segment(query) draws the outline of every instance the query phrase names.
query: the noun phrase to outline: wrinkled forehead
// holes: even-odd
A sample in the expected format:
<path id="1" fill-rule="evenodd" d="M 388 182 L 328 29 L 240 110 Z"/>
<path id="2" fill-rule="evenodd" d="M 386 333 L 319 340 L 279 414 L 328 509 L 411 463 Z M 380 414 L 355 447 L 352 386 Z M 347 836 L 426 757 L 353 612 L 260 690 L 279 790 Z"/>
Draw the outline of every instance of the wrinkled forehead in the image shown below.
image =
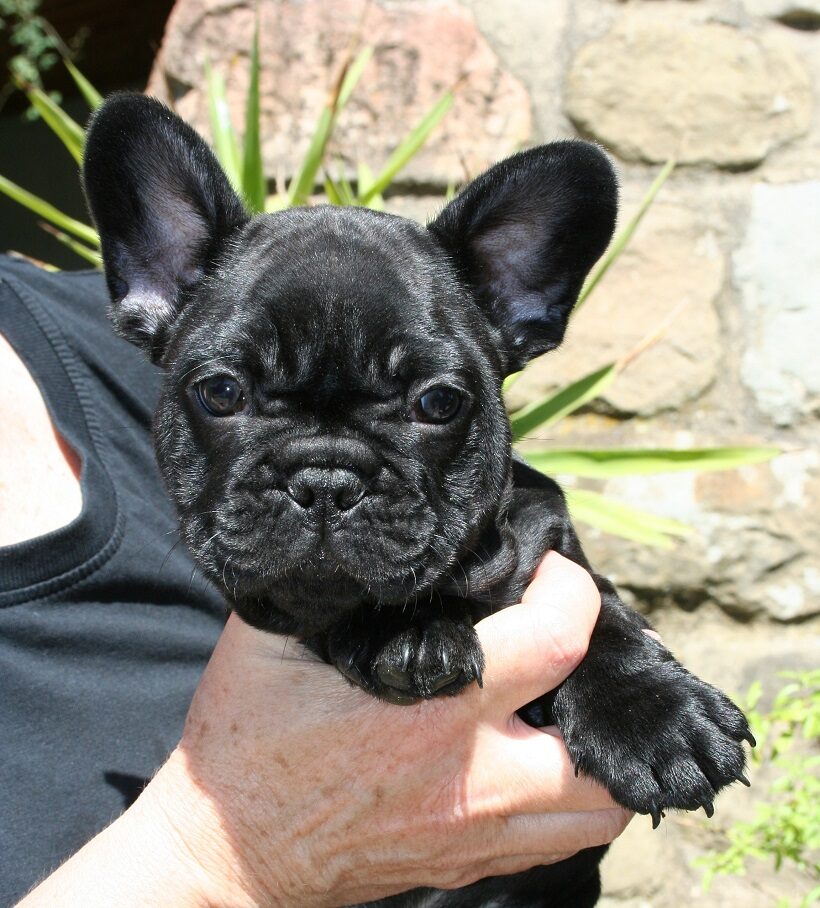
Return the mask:
<path id="1" fill-rule="evenodd" d="M 407 219 L 367 209 L 322 205 L 309 208 L 298 208 L 254 218 L 243 229 L 238 239 L 244 253 L 240 261 L 261 273 L 269 267 L 279 271 L 296 257 L 302 265 L 311 269 L 344 268 L 350 264 L 363 265 L 368 259 L 375 265 L 388 266 L 397 273 L 414 261 L 421 263 L 434 245 L 426 229 Z"/>
<path id="2" fill-rule="evenodd" d="M 374 358 L 398 372 L 408 356 L 425 369 L 469 368 L 469 351 L 464 349 L 467 321 L 477 313 L 466 304 L 450 266 L 433 238 L 422 227 L 407 220 L 374 212 L 321 206 L 259 217 L 250 223 L 234 241 L 232 253 L 211 280 L 212 304 L 225 314 L 210 340 L 242 343 L 270 359 L 287 359 L 289 351 L 299 351 L 299 362 L 307 367 L 322 360 L 372 363 Z"/>

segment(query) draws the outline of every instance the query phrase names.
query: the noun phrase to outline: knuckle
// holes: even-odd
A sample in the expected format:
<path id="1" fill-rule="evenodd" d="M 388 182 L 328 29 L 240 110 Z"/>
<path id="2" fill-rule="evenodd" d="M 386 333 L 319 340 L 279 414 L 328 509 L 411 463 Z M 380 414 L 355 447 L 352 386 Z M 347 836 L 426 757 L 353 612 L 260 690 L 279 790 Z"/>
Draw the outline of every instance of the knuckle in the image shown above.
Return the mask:
<path id="1" fill-rule="evenodd" d="M 589 638 L 585 629 L 569 620 L 555 625 L 551 628 L 550 641 L 551 659 L 554 666 L 566 675 L 572 672 L 582 661 L 586 655 L 589 643 Z"/>
<path id="2" fill-rule="evenodd" d="M 570 561 L 571 567 L 569 574 L 572 578 L 572 585 L 578 598 L 587 600 L 595 605 L 596 610 L 600 608 L 601 600 L 600 592 L 591 574 L 585 568 Z"/>
<path id="3" fill-rule="evenodd" d="M 585 657 L 589 644 L 591 625 L 578 620 L 577 608 L 570 608 L 561 613 L 559 619 L 552 622 L 552 645 L 556 662 L 568 672 L 574 669 Z M 588 607 L 594 608 L 596 617 L 600 607 L 601 601 L 600 593 L 592 577 L 584 568 L 573 564 L 568 576 L 564 594 L 567 603 L 574 605 L 582 603 Z"/>
<path id="4" fill-rule="evenodd" d="M 588 640 L 585 636 L 576 631 L 559 634 L 554 640 L 553 651 L 553 660 L 556 666 L 561 669 L 563 673 L 568 674 L 576 668 L 583 660 L 586 654 L 588 646 Z"/>

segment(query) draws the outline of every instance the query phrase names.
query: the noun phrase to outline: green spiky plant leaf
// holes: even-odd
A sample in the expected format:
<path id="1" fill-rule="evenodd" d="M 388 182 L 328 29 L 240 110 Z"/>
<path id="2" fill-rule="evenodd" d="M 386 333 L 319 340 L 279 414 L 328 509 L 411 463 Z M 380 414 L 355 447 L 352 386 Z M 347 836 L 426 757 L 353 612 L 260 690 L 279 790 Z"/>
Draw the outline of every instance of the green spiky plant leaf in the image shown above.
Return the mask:
<path id="1" fill-rule="evenodd" d="M 318 176 L 326 156 L 328 146 L 340 114 L 349 100 L 363 72 L 373 53 L 373 48 L 365 47 L 353 58 L 346 61 L 334 88 L 322 110 L 307 151 L 297 174 L 288 189 L 288 202 L 290 206 L 307 204 L 317 182 Z"/>
<path id="2" fill-rule="evenodd" d="M 259 26 L 257 17 L 252 46 L 250 62 L 250 80 L 246 107 L 244 144 L 242 158 L 242 170 L 241 187 L 242 195 L 253 214 L 265 211 L 266 191 L 266 182 L 263 167 L 261 144 L 260 109 L 260 93 Z"/>
<path id="3" fill-rule="evenodd" d="M 564 490 L 570 513 L 573 518 L 608 533 L 648 545 L 671 549 L 675 537 L 684 537 L 692 533 L 691 528 L 677 521 L 663 517 L 618 501 L 608 496 L 588 490 L 571 488 Z"/>
<path id="4" fill-rule="evenodd" d="M 712 448 L 678 449 L 602 449 L 597 450 L 571 449 L 527 450 L 527 459 L 534 466 L 550 475 L 565 474 L 588 478 L 608 479 L 617 477 L 689 471 L 701 472 L 733 469 L 766 461 L 779 454 L 779 449 L 772 447 L 718 447 Z"/>
<path id="5" fill-rule="evenodd" d="M 68 58 L 63 58 L 63 63 L 71 76 L 81 94 L 82 94 L 91 111 L 95 111 L 102 103 L 103 97 L 90 82 Z"/>
<path id="6" fill-rule="evenodd" d="M 40 197 L 26 190 L 4 177 L 0 175 L 0 191 L 11 199 L 65 232 L 73 235 L 90 246 L 99 247 L 99 238 L 96 232 L 92 227 L 73 218 L 58 209 Z"/>
<path id="7" fill-rule="evenodd" d="M 602 258 L 593 269 L 584 284 L 572 312 L 577 312 L 600 282 L 609 269 L 619 257 L 629 244 L 639 225 L 654 202 L 657 195 L 672 173 L 676 165 L 674 159 L 669 159 L 660 171 L 644 196 L 636 211 L 624 227 L 618 232 Z"/>
<path id="8" fill-rule="evenodd" d="M 210 124 L 214 151 L 230 182 L 235 191 L 242 193 L 242 180 L 243 164 L 237 137 L 231 121 L 224 80 L 221 75 L 211 67 L 210 61 L 206 59 L 205 66 Z"/>
<path id="9" fill-rule="evenodd" d="M 60 230 L 49 224 L 40 222 L 40 226 L 54 237 L 59 242 L 68 248 L 77 255 L 97 268 L 102 268 L 102 254 L 96 249 Z"/>
<path id="10" fill-rule="evenodd" d="M 83 128 L 58 105 L 48 94 L 35 86 L 22 86 L 31 105 L 40 115 L 52 131 L 60 140 L 72 156 L 78 165 L 82 163 L 85 134 Z"/>
<path id="11" fill-rule="evenodd" d="M 584 405 L 598 397 L 611 385 L 617 375 L 618 363 L 611 363 L 564 387 L 559 391 L 542 399 L 531 402 L 511 415 L 510 420 L 514 442 L 537 430 L 544 430 L 552 426 Z"/>
<path id="12" fill-rule="evenodd" d="M 397 175 L 419 151 L 453 105 L 454 97 L 453 93 L 448 91 L 441 96 L 431 109 L 393 152 L 380 172 L 364 190 L 359 186 L 359 205 L 369 205 L 374 198 L 382 194 L 394 180 Z"/>

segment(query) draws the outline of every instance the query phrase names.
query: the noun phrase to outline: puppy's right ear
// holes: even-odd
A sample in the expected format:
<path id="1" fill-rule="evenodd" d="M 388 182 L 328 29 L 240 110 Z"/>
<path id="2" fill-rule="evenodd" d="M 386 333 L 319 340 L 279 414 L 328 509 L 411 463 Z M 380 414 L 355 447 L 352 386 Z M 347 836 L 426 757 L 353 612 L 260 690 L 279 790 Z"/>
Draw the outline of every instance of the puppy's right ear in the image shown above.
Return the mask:
<path id="1" fill-rule="evenodd" d="M 178 314 L 185 290 L 198 283 L 226 239 L 249 218 L 210 149 L 195 131 L 158 101 L 136 94 L 120 94 L 109 98 L 94 116 L 86 140 L 83 181 L 90 210 L 100 234 L 107 283 L 112 299 L 111 315 L 119 334 L 148 351 L 155 362 L 161 357 L 169 329 Z"/>

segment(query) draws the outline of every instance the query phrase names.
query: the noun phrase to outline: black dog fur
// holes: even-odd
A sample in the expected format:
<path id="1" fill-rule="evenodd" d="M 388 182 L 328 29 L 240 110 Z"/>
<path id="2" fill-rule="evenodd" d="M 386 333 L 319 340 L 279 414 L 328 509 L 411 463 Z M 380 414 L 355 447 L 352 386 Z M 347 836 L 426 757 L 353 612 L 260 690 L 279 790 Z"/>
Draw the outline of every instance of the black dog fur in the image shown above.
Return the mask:
<path id="1" fill-rule="evenodd" d="M 370 211 L 321 206 L 249 218 L 203 139 L 162 105 L 138 95 L 112 97 L 95 116 L 88 136 L 83 182 L 99 230 L 115 327 L 166 370 L 155 426 L 158 461 L 180 517 L 183 537 L 207 575 L 222 586 L 239 615 L 257 627 L 296 635 L 363 689 L 397 704 L 457 692 L 482 677 L 483 657 L 473 626 L 480 618 L 519 599 L 541 556 L 552 548 L 589 569 L 556 484 L 514 458 L 501 393 L 503 377 L 560 343 L 583 279 L 609 242 L 616 219 L 617 191 L 612 167 L 600 149 L 582 142 L 559 142 L 516 154 L 476 179 L 425 229 L 407 220 Z M 594 575 L 603 603 L 585 660 L 562 685 L 523 712 L 533 724 L 557 723 L 577 768 L 605 785 L 621 804 L 658 821 L 666 808 L 711 810 L 715 792 L 744 775 L 743 739 L 753 741 L 743 715 L 722 693 L 688 673 L 665 647 L 643 633 L 648 622 L 624 606 L 606 579 Z M 559 864 L 508 877 L 484 880 L 457 892 L 418 890 L 379 903 L 406 906 L 592 906 L 599 895 L 597 847 Z"/>

